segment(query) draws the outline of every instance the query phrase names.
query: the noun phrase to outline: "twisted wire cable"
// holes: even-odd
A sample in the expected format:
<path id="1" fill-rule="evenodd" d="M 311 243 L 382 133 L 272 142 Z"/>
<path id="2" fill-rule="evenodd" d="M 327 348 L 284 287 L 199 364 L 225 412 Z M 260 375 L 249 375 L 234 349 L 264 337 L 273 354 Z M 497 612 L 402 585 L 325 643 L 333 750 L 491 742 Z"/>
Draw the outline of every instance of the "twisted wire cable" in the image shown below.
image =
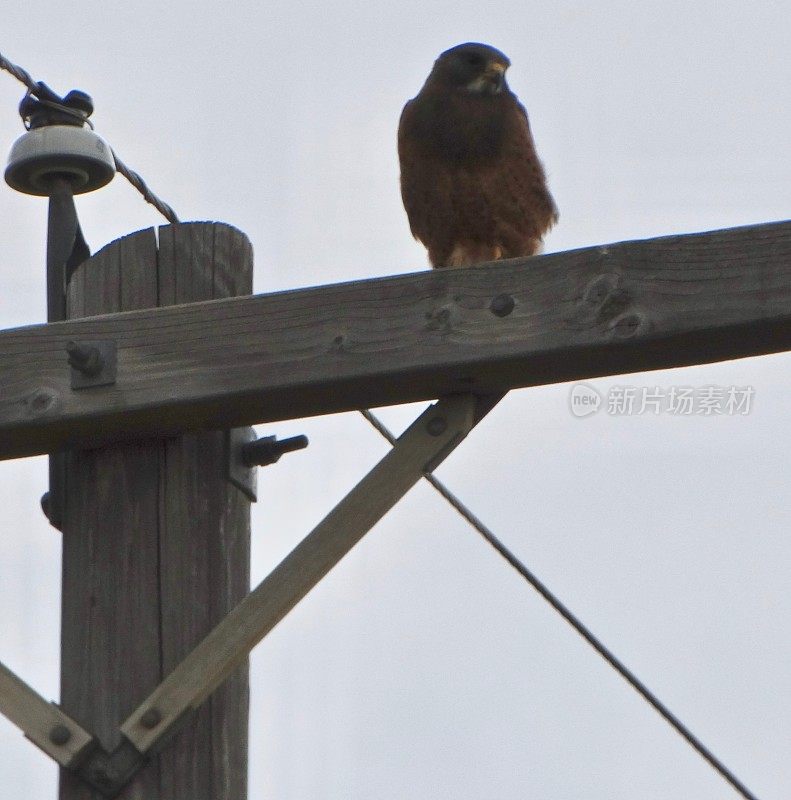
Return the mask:
<path id="1" fill-rule="evenodd" d="M 180 221 L 172 207 L 163 201 L 152 192 L 140 175 L 125 164 L 111 148 L 117 171 L 141 194 L 146 201 L 153 206 L 172 224 L 176 224 Z M 39 86 L 25 69 L 12 63 L 0 53 L 0 68 L 6 71 L 26 86 L 30 93 L 35 94 L 39 90 Z M 69 109 L 62 109 L 68 113 Z"/>

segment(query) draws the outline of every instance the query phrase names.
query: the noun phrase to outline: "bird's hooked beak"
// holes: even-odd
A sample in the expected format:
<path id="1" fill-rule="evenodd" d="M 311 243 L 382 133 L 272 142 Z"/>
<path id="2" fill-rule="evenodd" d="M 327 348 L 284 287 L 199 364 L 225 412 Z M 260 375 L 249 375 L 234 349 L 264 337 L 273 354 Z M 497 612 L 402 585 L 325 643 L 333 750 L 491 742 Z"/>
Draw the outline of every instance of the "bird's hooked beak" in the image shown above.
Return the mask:
<path id="1" fill-rule="evenodd" d="M 498 61 L 492 61 L 487 66 L 482 75 L 474 80 L 468 87 L 471 91 L 493 95 L 501 93 L 506 86 L 505 75 L 508 65 Z"/>
<path id="2" fill-rule="evenodd" d="M 492 85 L 495 93 L 499 93 L 505 87 L 505 73 L 507 68 L 506 65 L 500 62 L 491 62 L 485 71 L 484 76 Z"/>

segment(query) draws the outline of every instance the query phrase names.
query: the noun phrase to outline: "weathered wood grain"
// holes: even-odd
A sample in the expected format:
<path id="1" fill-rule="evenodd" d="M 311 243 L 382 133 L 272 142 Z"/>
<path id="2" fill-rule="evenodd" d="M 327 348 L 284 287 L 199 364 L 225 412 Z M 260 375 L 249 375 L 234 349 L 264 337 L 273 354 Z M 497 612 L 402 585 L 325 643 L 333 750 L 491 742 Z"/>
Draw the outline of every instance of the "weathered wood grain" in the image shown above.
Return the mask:
<path id="1" fill-rule="evenodd" d="M 249 591 L 249 561 L 250 535 L 249 500 L 226 479 L 225 432 L 213 432 L 180 436 L 164 441 L 160 474 L 160 567 L 162 654 L 162 675 L 168 674 Z M 160 753 L 162 800 L 205 796 L 222 800 L 247 800 L 248 671 L 246 658 L 225 684 L 184 726 L 175 740 Z M 160 302 L 183 303 L 250 293 L 252 283 L 252 252 L 247 238 L 229 226 L 183 225 L 161 229 L 159 242 Z"/>
<path id="2" fill-rule="evenodd" d="M 102 449 L 69 451 L 65 463 L 65 500 L 62 523 L 63 540 L 61 652 L 61 706 L 90 732 L 110 751 L 119 744 L 118 722 L 135 706 L 136 698 L 157 684 L 161 671 L 160 662 L 158 588 L 158 502 L 159 444 L 153 440 Z M 143 308 L 157 302 L 157 254 L 154 230 L 126 237 L 101 251 L 75 271 L 67 295 L 67 311 L 69 318 Z M 101 796 L 74 774 L 61 769 L 60 800 L 98 800 Z M 130 789 L 144 796 L 157 797 L 158 765 L 154 764 L 130 784 Z"/>
<path id="3" fill-rule="evenodd" d="M 120 742 L 119 725 L 185 654 L 246 594 L 249 586 L 249 502 L 225 477 L 223 434 L 214 432 L 162 439 L 151 437 L 99 449 L 72 449 L 67 458 L 67 499 L 64 517 L 62 660 L 62 706 L 111 750 Z M 127 310 L 186 299 L 204 299 L 250 290 L 253 265 L 248 241 L 236 229 L 208 223 L 167 228 L 158 252 L 154 230 L 139 232 L 109 245 L 77 270 L 69 287 L 69 314 L 75 316 Z M 247 720 L 247 678 L 243 667 L 165 752 L 141 770 L 120 797 L 165 800 L 207 796 L 221 800 L 245 800 Z M 60 800 L 98 800 L 98 795 L 77 777 L 62 770 Z M 226 275 L 231 254 L 236 260 L 234 274 Z"/>
<path id="4" fill-rule="evenodd" d="M 426 399 L 461 391 L 489 392 L 604 375 L 702 363 L 782 351 L 791 348 L 791 223 L 783 222 L 706 233 L 608 245 L 461 270 L 438 271 L 11 330 L 0 333 L 0 458 L 30 455 L 63 446 L 160 433 L 224 427 Z M 64 348 L 71 338 L 117 340 L 119 369 L 117 385 L 75 392 L 69 388 Z"/>

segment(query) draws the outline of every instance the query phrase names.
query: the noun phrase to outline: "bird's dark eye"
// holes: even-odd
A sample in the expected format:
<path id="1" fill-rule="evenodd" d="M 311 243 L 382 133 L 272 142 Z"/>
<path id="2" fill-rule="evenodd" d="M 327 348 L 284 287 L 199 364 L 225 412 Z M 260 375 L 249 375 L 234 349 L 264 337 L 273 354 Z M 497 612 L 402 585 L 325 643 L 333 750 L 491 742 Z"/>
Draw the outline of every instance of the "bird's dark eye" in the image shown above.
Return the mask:
<path id="1" fill-rule="evenodd" d="M 480 54 L 474 53 L 469 53 L 465 59 L 467 64 L 474 66 L 480 66 L 484 63 L 484 59 Z"/>

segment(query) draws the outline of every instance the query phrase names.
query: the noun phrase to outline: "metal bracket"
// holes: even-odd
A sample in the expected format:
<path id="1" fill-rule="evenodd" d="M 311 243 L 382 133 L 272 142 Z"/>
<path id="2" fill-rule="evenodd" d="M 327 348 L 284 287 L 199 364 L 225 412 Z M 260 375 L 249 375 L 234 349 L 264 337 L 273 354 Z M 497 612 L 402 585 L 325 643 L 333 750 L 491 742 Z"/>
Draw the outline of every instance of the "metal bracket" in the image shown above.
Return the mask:
<path id="1" fill-rule="evenodd" d="M 123 739 L 120 745 L 110 753 L 99 746 L 95 747 L 79 765 L 71 770 L 107 799 L 116 797 L 147 762 L 147 758 L 141 754 L 128 740 Z"/>
<path id="2" fill-rule="evenodd" d="M 46 267 L 47 273 L 47 322 L 63 321 L 66 317 L 66 289 L 68 282 L 76 267 L 90 256 L 90 251 L 84 239 L 77 215 L 70 183 L 66 179 L 54 181 L 49 202 Z M 62 453 L 54 453 L 50 455 L 49 476 L 49 490 L 42 498 L 42 509 L 50 522 L 56 529 L 61 530 L 65 495 L 65 461 Z"/>
<path id="3" fill-rule="evenodd" d="M 227 471 L 227 479 L 248 497 L 251 502 L 257 502 L 257 465 L 246 463 L 242 455 L 244 446 L 256 440 L 255 430 L 251 427 L 239 427 L 226 431 Z"/>
<path id="4" fill-rule="evenodd" d="M 67 179 L 53 181 L 49 204 L 47 247 L 47 298 L 48 322 L 63 321 L 66 317 L 66 288 L 71 277 L 78 265 L 90 257 L 90 251 L 85 241 L 77 215 L 73 197 L 73 188 Z"/>
<path id="5" fill-rule="evenodd" d="M 95 738 L 70 717 L 56 704 L 50 703 L 0 662 L 0 712 L 21 729 L 25 736 L 64 768 L 77 775 L 107 798 L 115 797 L 148 760 L 136 747 L 126 739 L 113 751 L 109 754 Z"/>
<path id="6" fill-rule="evenodd" d="M 71 368 L 71 388 L 75 390 L 105 385 L 111 385 L 115 383 L 117 370 L 117 350 L 115 341 L 92 341 L 90 342 L 69 342 L 67 346 L 68 362 Z"/>

